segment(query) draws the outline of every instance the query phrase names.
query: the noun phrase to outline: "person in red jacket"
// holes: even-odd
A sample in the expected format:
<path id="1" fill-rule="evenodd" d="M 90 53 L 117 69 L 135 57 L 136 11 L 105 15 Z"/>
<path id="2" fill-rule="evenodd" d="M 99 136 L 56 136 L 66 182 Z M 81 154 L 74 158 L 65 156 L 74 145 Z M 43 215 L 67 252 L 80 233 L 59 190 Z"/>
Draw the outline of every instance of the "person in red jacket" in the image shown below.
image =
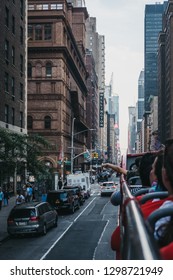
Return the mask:
<path id="1" fill-rule="evenodd" d="M 173 242 L 169 243 L 168 245 L 161 248 L 160 251 L 161 258 L 164 260 L 173 260 Z"/>
<path id="2" fill-rule="evenodd" d="M 144 204 L 140 206 L 144 219 L 148 219 L 146 218 L 155 210 L 159 208 L 160 208 L 160 206 L 164 207 L 164 205 L 168 204 L 168 201 L 173 201 L 173 140 L 171 140 L 166 143 L 164 154 L 164 159 L 162 169 L 161 171 L 162 175 L 163 184 L 166 188 L 168 190 L 168 194 L 169 194 L 167 198 L 163 199 L 148 201 Z M 118 256 L 120 252 L 120 229 L 116 228 L 112 235 L 111 242 L 112 249 L 118 252 Z M 173 238 L 173 233 L 172 236 Z"/>

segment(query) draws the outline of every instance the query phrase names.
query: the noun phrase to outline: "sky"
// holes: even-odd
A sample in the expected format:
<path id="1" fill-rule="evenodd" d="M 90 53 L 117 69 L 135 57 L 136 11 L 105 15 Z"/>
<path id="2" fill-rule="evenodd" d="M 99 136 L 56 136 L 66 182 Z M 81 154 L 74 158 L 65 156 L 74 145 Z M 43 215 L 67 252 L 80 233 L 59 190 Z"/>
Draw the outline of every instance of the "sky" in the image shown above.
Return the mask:
<path id="1" fill-rule="evenodd" d="M 127 152 L 128 124 L 129 119 L 128 114 L 128 106 L 136 106 L 138 91 L 138 79 L 141 71 L 144 67 L 144 22 L 145 4 L 154 4 L 159 1 L 148 0 L 92 0 L 84 0 L 90 17 L 96 17 L 97 32 L 101 35 L 105 35 L 105 79 L 106 85 L 109 85 L 111 79 L 111 75 L 113 75 L 113 93 L 118 94 L 119 96 L 119 115 L 120 137 L 120 146 L 122 154 Z M 159 2 L 163 4 L 163 1 Z"/>

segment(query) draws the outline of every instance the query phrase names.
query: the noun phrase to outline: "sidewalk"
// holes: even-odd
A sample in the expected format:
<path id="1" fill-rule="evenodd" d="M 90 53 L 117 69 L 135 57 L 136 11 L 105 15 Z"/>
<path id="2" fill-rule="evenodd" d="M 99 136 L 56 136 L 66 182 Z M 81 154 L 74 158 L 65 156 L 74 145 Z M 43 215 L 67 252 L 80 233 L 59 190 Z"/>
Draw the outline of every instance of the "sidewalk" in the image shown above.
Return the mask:
<path id="1" fill-rule="evenodd" d="M 7 237 L 8 237 L 7 228 L 7 218 L 10 211 L 15 205 L 15 202 L 16 198 L 17 197 L 14 196 L 10 197 L 8 206 L 5 206 L 5 208 L 2 204 L 2 209 L 0 211 L 0 242 Z"/>

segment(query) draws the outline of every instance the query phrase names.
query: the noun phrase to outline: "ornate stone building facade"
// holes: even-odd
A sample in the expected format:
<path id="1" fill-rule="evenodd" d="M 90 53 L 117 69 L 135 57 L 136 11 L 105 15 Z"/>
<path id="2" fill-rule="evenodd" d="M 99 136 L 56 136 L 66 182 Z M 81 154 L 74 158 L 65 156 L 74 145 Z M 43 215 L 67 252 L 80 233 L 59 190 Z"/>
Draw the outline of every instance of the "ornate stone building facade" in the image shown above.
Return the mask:
<path id="1" fill-rule="evenodd" d="M 86 114 L 86 106 L 87 88 L 86 84 L 87 78 L 87 73 L 85 65 L 85 22 L 88 16 L 87 11 L 85 7 L 74 7 L 65 0 L 49 1 L 35 1 L 29 0 L 28 3 L 28 124 L 28 133 L 33 134 L 37 133 L 45 137 L 52 145 L 53 149 L 45 151 L 45 155 L 42 159 L 50 166 L 52 167 L 62 175 L 62 164 L 64 164 L 64 158 L 66 163 L 63 167 L 63 169 L 68 169 L 67 163 L 70 165 L 72 132 L 74 136 L 74 156 L 84 151 L 86 140 L 86 132 L 78 133 L 88 129 Z M 76 158 L 75 165 L 80 166 L 80 157 Z M 74 129 L 71 127 L 74 122 Z"/>

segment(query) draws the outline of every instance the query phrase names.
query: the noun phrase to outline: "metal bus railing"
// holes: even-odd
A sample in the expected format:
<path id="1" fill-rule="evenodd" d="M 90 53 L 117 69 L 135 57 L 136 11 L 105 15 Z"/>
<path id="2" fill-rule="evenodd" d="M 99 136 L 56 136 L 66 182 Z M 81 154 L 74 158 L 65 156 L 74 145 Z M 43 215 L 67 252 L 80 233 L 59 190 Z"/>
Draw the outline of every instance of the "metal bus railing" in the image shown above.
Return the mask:
<path id="1" fill-rule="evenodd" d="M 121 240 L 121 256 L 123 260 L 132 260 L 130 259 L 139 260 L 157 260 L 161 259 L 160 257 L 159 250 L 155 241 L 152 233 L 147 225 L 142 215 L 139 204 L 135 199 L 135 198 L 131 193 L 127 184 L 122 174 L 121 179 L 121 186 L 122 202 L 120 206 L 120 211 L 119 220 Z"/>

